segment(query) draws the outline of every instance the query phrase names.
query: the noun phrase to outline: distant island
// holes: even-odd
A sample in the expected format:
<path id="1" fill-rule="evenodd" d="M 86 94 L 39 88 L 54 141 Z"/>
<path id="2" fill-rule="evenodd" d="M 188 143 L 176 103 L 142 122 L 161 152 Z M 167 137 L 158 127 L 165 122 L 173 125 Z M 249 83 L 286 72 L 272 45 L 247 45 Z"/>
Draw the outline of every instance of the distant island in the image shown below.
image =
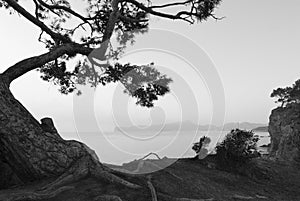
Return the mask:
<path id="1" fill-rule="evenodd" d="M 255 128 L 252 130 L 255 132 L 268 132 L 268 126 L 263 126 Z"/>
<path id="2" fill-rule="evenodd" d="M 259 123 L 241 122 L 243 123 L 233 122 L 227 123 L 222 126 L 210 125 L 198 125 L 190 121 L 185 121 L 181 123 L 180 122 L 168 123 L 164 125 L 160 124 L 148 126 L 149 127 L 143 126 L 135 126 L 119 127 L 115 127 L 114 132 L 139 132 L 144 131 L 142 132 L 161 131 L 169 132 L 172 131 L 179 131 L 177 130 L 186 131 L 194 131 L 198 129 L 200 131 L 206 131 L 210 130 L 217 131 L 229 131 L 236 128 L 247 130 L 252 130 L 260 128 L 267 128 L 267 125 Z M 257 131 L 261 131 L 259 130 L 254 130 Z M 266 131 L 262 131 L 260 132 L 264 132 Z"/>

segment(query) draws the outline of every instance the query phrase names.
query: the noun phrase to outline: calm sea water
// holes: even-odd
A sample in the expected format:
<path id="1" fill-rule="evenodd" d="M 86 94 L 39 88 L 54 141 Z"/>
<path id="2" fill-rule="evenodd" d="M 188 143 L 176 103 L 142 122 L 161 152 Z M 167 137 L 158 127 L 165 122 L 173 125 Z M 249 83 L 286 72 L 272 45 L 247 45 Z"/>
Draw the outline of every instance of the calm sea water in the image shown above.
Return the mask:
<path id="1" fill-rule="evenodd" d="M 120 164 L 132 161 L 132 160 L 139 159 L 151 152 L 157 153 L 161 157 L 177 158 L 182 157 L 191 157 L 195 156 L 195 152 L 191 148 L 194 142 L 197 142 L 201 136 L 208 136 L 211 138 L 211 142 L 208 147 L 209 151 L 213 151 L 216 144 L 224 138 L 228 131 L 213 131 L 209 133 L 200 131 L 200 132 L 185 131 L 183 132 L 163 132 L 154 134 L 150 132 L 141 134 L 139 133 L 108 133 L 110 134 L 88 133 L 80 134 L 81 141 L 85 143 L 96 152 L 101 161 L 101 162 L 113 164 Z M 254 134 L 260 135 L 260 141 L 258 142 L 258 146 L 270 143 L 269 133 L 265 132 L 258 132 Z"/>

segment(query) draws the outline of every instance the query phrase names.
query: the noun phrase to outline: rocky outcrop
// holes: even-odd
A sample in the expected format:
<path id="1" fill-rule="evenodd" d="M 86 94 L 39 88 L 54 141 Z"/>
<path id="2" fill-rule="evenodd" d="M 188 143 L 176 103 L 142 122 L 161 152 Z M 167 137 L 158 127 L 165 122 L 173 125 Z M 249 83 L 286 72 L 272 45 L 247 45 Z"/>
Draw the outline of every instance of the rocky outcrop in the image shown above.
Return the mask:
<path id="1" fill-rule="evenodd" d="M 46 132 L 53 133 L 57 133 L 57 129 L 55 128 L 54 123 L 52 119 L 48 117 L 41 119 L 41 125 L 42 129 Z"/>
<path id="2" fill-rule="evenodd" d="M 274 157 L 281 160 L 290 161 L 295 161 L 300 162 L 300 104 L 291 104 L 285 107 L 280 107 L 273 110 L 270 116 L 269 121 L 269 131 L 271 138 L 271 143 L 270 156 Z"/>

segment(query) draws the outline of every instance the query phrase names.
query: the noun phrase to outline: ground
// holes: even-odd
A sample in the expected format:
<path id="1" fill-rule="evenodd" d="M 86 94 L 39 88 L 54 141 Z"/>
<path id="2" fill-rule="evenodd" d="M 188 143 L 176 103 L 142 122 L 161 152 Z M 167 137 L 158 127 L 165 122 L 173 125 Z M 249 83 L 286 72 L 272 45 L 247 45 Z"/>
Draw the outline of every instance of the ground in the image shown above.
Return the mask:
<path id="1" fill-rule="evenodd" d="M 263 200 L 286 201 L 300 201 L 300 175 L 299 166 L 271 160 L 264 158 L 255 159 L 253 162 L 254 166 L 239 169 L 239 173 L 236 173 L 215 169 L 213 156 L 209 156 L 205 160 L 181 159 L 165 169 L 150 174 L 133 176 L 122 173 L 117 173 L 117 175 L 135 184 L 139 184 L 142 188 L 138 190 L 130 189 L 119 185 L 109 184 L 91 177 L 87 177 L 79 181 L 69 184 L 66 190 L 51 199 L 45 199 L 48 201 L 91 201 L 113 200 L 132 201 L 150 201 L 155 200 L 151 194 L 151 188 L 149 188 L 149 179 L 151 176 L 151 183 L 155 190 L 157 196 L 157 200 L 162 201 L 175 200 L 171 197 L 182 198 L 187 198 L 199 200 L 231 201 L 234 200 Z M 31 191 L 51 181 L 47 180 L 30 184 L 26 186 L 0 191 L 0 201 L 4 195 L 13 194 L 23 189 L 23 192 Z M 152 163 L 159 164 L 160 160 L 152 160 Z"/>

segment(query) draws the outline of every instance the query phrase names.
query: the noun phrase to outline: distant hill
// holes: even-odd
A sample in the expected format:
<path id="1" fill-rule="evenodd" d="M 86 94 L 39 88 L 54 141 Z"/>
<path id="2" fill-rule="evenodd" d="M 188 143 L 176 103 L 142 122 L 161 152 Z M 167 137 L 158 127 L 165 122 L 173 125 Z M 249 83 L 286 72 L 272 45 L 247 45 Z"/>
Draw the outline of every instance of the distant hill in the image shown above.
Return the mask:
<path id="1" fill-rule="evenodd" d="M 268 132 L 268 126 L 261 126 L 263 127 L 258 127 L 253 129 L 253 131 L 260 132 Z"/>
<path id="2" fill-rule="evenodd" d="M 233 123 L 226 123 L 223 128 L 223 130 L 231 130 L 237 128 L 247 130 L 253 130 L 255 128 L 259 127 L 263 127 L 267 126 L 265 124 L 257 123 L 242 122 L 242 123 L 235 122 Z"/>
<path id="3" fill-rule="evenodd" d="M 123 132 L 121 131 L 128 132 L 138 132 L 145 131 L 143 132 L 160 131 L 176 131 L 180 130 L 185 131 L 194 131 L 197 129 L 201 131 L 213 130 L 218 131 L 220 130 L 229 131 L 233 129 L 240 128 L 238 129 L 252 130 L 255 128 L 261 127 L 265 127 L 266 125 L 265 124 L 255 123 L 251 123 L 247 122 L 237 123 L 233 122 L 224 124 L 224 126 L 206 125 L 199 125 L 199 126 L 190 121 L 185 121 L 181 123 L 180 122 L 168 123 L 164 125 L 152 125 L 148 127 L 144 127 L 142 126 L 138 127 L 136 126 L 120 127 L 116 127 L 113 132 Z"/>
<path id="4" fill-rule="evenodd" d="M 181 130 L 195 130 L 197 129 L 197 125 L 189 121 L 187 121 L 180 124 L 180 122 L 168 123 L 164 125 L 152 125 L 148 127 L 142 126 L 135 126 L 121 127 L 117 127 L 115 128 L 115 132 L 125 131 L 127 132 L 131 132 L 150 131 L 160 131 L 158 130 L 167 131 L 175 131 L 180 129 Z"/>

